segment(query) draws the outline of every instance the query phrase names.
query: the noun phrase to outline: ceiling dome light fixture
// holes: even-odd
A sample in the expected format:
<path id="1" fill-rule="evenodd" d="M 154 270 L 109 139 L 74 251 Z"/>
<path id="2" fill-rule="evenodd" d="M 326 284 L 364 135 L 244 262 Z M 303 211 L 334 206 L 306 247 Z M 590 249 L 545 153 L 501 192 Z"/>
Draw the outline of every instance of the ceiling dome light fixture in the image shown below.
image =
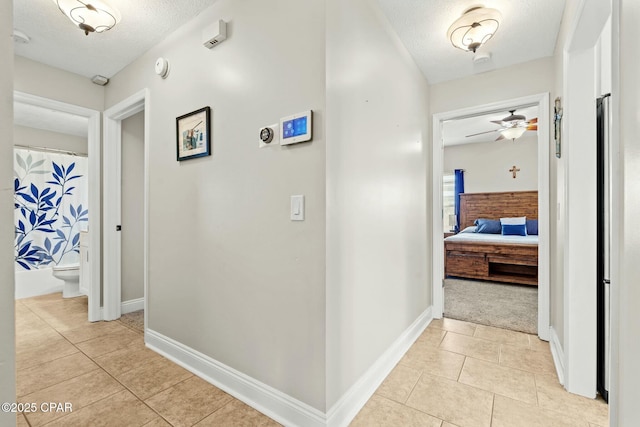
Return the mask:
<path id="1" fill-rule="evenodd" d="M 527 129 L 526 127 L 512 127 L 501 131 L 501 133 L 505 138 L 510 139 L 514 141 L 523 135 Z"/>
<path id="2" fill-rule="evenodd" d="M 87 35 L 91 32 L 95 32 L 100 33 L 111 29 L 121 20 L 121 16 L 119 12 L 108 4 L 103 0 L 52 0 L 66 16 Z"/>
<path id="3" fill-rule="evenodd" d="M 494 36 L 500 25 L 501 15 L 497 10 L 483 7 L 474 7 L 468 10 L 449 27 L 447 35 L 453 46 L 462 50 L 474 52 L 481 46 Z"/>

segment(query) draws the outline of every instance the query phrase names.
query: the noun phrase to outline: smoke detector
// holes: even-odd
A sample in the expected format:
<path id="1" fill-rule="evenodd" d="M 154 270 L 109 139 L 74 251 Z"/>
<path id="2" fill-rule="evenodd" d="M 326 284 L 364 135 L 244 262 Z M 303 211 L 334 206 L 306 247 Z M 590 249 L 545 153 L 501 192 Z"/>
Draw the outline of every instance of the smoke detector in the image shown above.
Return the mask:
<path id="1" fill-rule="evenodd" d="M 26 34 L 20 30 L 14 29 L 13 32 L 13 38 L 14 42 L 22 44 L 28 44 L 30 41 L 30 37 Z"/>
<path id="2" fill-rule="evenodd" d="M 91 80 L 93 83 L 102 86 L 106 86 L 104 85 L 108 84 L 109 80 L 108 78 L 101 75 L 96 75 L 92 77 Z"/>

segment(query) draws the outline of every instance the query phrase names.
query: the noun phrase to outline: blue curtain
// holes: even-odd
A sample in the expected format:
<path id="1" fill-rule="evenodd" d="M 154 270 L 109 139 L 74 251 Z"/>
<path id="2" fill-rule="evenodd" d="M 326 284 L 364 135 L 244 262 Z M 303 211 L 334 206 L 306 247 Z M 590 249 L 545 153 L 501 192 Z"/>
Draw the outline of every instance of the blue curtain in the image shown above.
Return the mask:
<path id="1" fill-rule="evenodd" d="M 460 231 L 460 194 L 464 192 L 464 171 L 461 169 L 456 169 L 455 172 L 454 204 L 456 219 L 456 224 L 454 228 L 456 233 Z"/>

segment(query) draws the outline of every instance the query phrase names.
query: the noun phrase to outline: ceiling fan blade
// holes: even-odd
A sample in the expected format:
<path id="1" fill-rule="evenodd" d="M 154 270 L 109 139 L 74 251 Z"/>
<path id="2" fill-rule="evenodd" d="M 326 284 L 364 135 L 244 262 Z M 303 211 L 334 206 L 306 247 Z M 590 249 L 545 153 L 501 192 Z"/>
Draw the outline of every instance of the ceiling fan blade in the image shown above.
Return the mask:
<path id="1" fill-rule="evenodd" d="M 537 124 L 531 124 L 533 125 L 528 125 L 526 128 L 527 131 L 537 131 L 538 129 L 538 128 Z"/>
<path id="2" fill-rule="evenodd" d="M 503 122 L 500 120 L 496 120 L 492 121 L 489 122 L 496 124 L 497 124 L 501 126 L 503 125 Z"/>
<path id="3" fill-rule="evenodd" d="M 501 140 L 506 139 L 504 135 L 503 134 L 499 134 L 501 135 L 494 141 L 497 141 Z"/>
<path id="4" fill-rule="evenodd" d="M 466 137 L 470 137 L 484 134 L 496 132 L 504 130 L 505 129 L 495 129 L 497 130 L 492 130 L 478 133 L 467 135 L 466 136 Z"/>
<path id="5" fill-rule="evenodd" d="M 536 124 L 538 122 L 538 118 L 536 117 L 537 118 L 533 118 L 529 120 L 528 121 L 529 124 Z"/>

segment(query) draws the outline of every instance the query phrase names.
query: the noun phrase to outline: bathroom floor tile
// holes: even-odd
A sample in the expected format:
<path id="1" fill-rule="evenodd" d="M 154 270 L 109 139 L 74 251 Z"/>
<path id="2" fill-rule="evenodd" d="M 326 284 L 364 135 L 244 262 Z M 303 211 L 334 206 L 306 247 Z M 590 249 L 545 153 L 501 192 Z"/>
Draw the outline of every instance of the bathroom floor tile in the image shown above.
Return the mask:
<path id="1" fill-rule="evenodd" d="M 447 333 L 440 346 L 441 350 L 446 350 L 483 360 L 495 363 L 498 363 L 500 344 L 494 342 L 454 333 Z"/>
<path id="2" fill-rule="evenodd" d="M 143 335 L 132 331 L 126 327 L 125 329 L 99 337 L 78 343 L 77 347 L 90 357 L 95 357 L 127 347 L 135 343 L 143 345 L 144 342 Z"/>
<path id="3" fill-rule="evenodd" d="M 599 425 L 607 425 L 609 416 L 608 411 L 608 406 L 601 398 L 593 399 L 566 392 L 555 377 L 544 375 L 536 375 L 535 378 L 537 387 L 539 407 L 564 413 L 576 419 L 579 419 Z"/>
<path id="4" fill-rule="evenodd" d="M 29 424 L 28 424 L 26 419 L 22 413 L 18 413 L 16 419 L 16 423 L 17 427 L 29 427 Z"/>
<path id="5" fill-rule="evenodd" d="M 583 421 L 574 419 L 563 413 L 546 410 L 539 407 L 498 395 L 495 398 L 492 420 L 492 427 L 588 427 L 587 423 Z"/>
<path id="6" fill-rule="evenodd" d="M 533 404 L 537 404 L 536 385 L 534 375 L 528 372 L 501 366 L 491 363 L 468 357 L 467 357 L 458 381 L 465 384 L 525 402 Z"/>
<path id="7" fill-rule="evenodd" d="M 82 408 L 123 390 L 125 388 L 101 369 L 93 371 L 41 390 L 22 397 L 19 401 L 27 403 L 35 402 L 39 405 L 44 402 L 67 402 L 71 403 L 74 412 Z M 69 414 L 62 412 L 38 412 L 25 414 L 31 426 L 40 426 Z"/>
<path id="8" fill-rule="evenodd" d="M 115 377 L 137 396 L 141 399 L 144 400 L 192 376 L 192 374 L 181 367 L 166 359 L 163 358 L 155 360 Z"/>
<path id="9" fill-rule="evenodd" d="M 440 377 L 424 374 L 418 382 L 408 399 L 406 405 L 441 419 L 455 424 L 461 427 L 489 427 L 491 423 L 491 418 L 494 393 L 482 390 Z"/>
<path id="10" fill-rule="evenodd" d="M 147 364 L 154 360 L 163 359 L 163 357 L 153 351 L 138 343 L 123 348 L 94 358 L 94 361 L 112 375 L 117 377 L 124 373 Z"/>
<path id="11" fill-rule="evenodd" d="M 22 396 L 48 387 L 94 370 L 100 369 L 97 365 L 82 353 L 77 353 L 31 367 L 17 370 L 17 396 Z"/>
<path id="12" fill-rule="evenodd" d="M 395 402 L 380 396 L 374 395 L 361 410 L 350 425 L 352 427 L 369 427 L 373 426 L 386 427 L 394 427 L 398 426 L 409 427 L 441 427 L 441 420 L 424 413 L 420 411 Z"/>
<path id="13" fill-rule="evenodd" d="M 275 427 L 280 425 L 273 420 L 240 401 L 236 399 L 232 399 L 232 401 L 227 404 L 195 425 L 199 427 L 212 426 L 257 427 Z"/>
<path id="14" fill-rule="evenodd" d="M 216 387 L 197 377 L 193 376 L 188 379 L 173 386 L 145 400 L 145 403 L 152 408 L 175 427 L 188 427 L 200 421 L 232 400 L 234 398 Z"/>
<path id="15" fill-rule="evenodd" d="M 460 334 L 472 336 L 475 332 L 477 325 L 471 323 L 445 317 L 441 319 L 433 319 L 427 328 L 435 328 L 457 333 Z"/>
<path id="16" fill-rule="evenodd" d="M 64 341 L 65 338 L 43 321 L 42 320 L 40 325 L 34 327 L 26 328 L 16 325 L 16 350 L 19 351 L 27 350 L 31 348 L 52 345 L 58 341 Z"/>
<path id="17" fill-rule="evenodd" d="M 142 427 L 171 427 L 171 425 L 162 418 L 159 416 Z"/>
<path id="18" fill-rule="evenodd" d="M 416 369 L 400 364 L 398 364 L 387 377 L 377 390 L 376 393 L 381 396 L 401 403 L 405 402 L 422 374 L 421 370 Z"/>
<path id="19" fill-rule="evenodd" d="M 538 351 L 550 353 L 550 347 L 549 342 L 541 340 L 541 339 L 536 336 L 532 335 L 531 337 L 530 335 L 530 348 L 535 351 Z"/>
<path id="20" fill-rule="evenodd" d="M 28 347 L 16 351 L 16 369 L 20 370 L 34 366 L 70 355 L 79 351 L 76 347 L 64 339 L 58 339 L 44 345 Z"/>
<path id="21" fill-rule="evenodd" d="M 508 345 L 502 345 L 500 352 L 500 365 L 528 371 L 532 373 L 556 376 L 556 371 L 552 356 L 550 352 L 534 351 L 528 348 L 516 347 Z"/>
<path id="22" fill-rule="evenodd" d="M 125 330 L 126 328 L 117 322 L 112 322 L 102 321 L 100 322 L 93 322 L 76 328 L 65 330 L 60 332 L 66 339 L 75 344 L 92 339 L 113 333 Z"/>
<path id="23" fill-rule="evenodd" d="M 143 426 L 157 418 L 157 414 L 146 405 L 127 390 L 123 390 L 66 415 L 48 424 L 47 427 L 79 427 L 99 425 L 108 426 Z"/>
<path id="24" fill-rule="evenodd" d="M 530 335 L 524 333 L 488 326 L 478 325 L 474 334 L 474 337 L 503 344 L 506 344 L 523 347 L 530 347 Z"/>

